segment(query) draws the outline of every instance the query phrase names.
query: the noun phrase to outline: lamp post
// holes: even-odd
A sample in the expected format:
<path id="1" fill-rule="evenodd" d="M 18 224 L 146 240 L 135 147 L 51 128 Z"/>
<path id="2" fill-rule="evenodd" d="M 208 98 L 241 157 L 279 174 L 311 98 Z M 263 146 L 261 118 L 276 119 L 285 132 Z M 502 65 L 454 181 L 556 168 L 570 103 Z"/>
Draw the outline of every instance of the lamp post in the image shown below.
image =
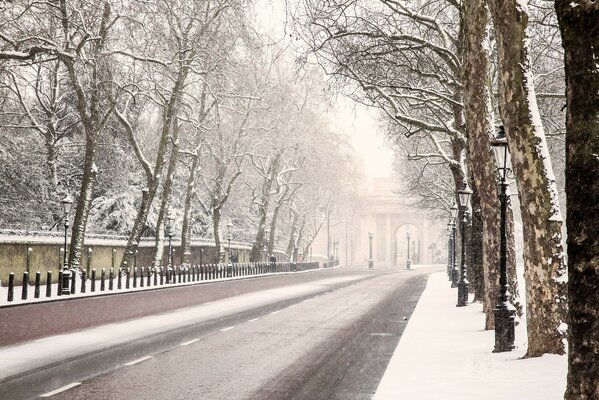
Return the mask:
<path id="1" fill-rule="evenodd" d="M 505 177 L 511 168 L 510 158 L 507 141 L 504 130 L 502 126 L 491 144 L 494 154 L 500 179 L 500 249 L 500 292 L 497 306 L 493 309 L 495 322 L 495 347 L 493 352 L 502 352 L 514 350 L 515 330 L 515 310 L 509 305 L 509 293 L 507 279 L 507 242 L 506 223 L 508 188 L 508 184 Z"/>
<path id="2" fill-rule="evenodd" d="M 468 187 L 467 183 L 464 183 L 462 189 L 458 190 L 458 195 L 462 212 L 461 229 L 461 258 L 460 279 L 458 283 L 458 300 L 456 306 L 460 307 L 468 305 L 468 297 L 469 283 L 467 277 L 465 257 L 466 257 L 465 248 L 465 242 L 466 230 L 465 228 L 467 220 L 466 216 L 469 202 L 472 192 Z"/>
<path id="3" fill-rule="evenodd" d="M 450 218 L 447 225 L 448 242 L 447 243 L 447 266 L 446 271 L 448 278 L 449 281 L 453 280 L 452 279 L 452 259 L 451 261 L 452 255 L 452 221 L 451 216 Z"/>
<path id="4" fill-rule="evenodd" d="M 411 239 L 411 234 L 408 230 L 407 233 L 407 254 L 406 265 L 406 269 L 409 270 L 411 269 L 411 265 L 410 252 L 411 242 L 410 237 Z"/>
<path id="5" fill-rule="evenodd" d="M 369 256 L 368 267 L 369 269 L 373 269 L 374 268 L 373 255 L 372 243 L 373 239 L 373 233 L 371 232 L 368 233 L 369 243 Z"/>
<path id="6" fill-rule="evenodd" d="M 71 272 L 68 267 L 67 254 L 67 239 L 69 223 L 69 215 L 72 208 L 73 202 L 72 198 L 68 194 L 61 202 L 63 208 L 64 216 L 64 246 L 63 265 L 63 269 L 61 291 L 61 295 L 70 295 L 71 293 L 69 285 L 70 281 Z"/>
<path id="7" fill-rule="evenodd" d="M 168 261 L 166 279 L 167 285 L 170 281 L 170 277 L 173 263 L 172 256 L 172 245 L 173 227 L 174 217 L 170 211 L 167 215 L 165 228 L 169 239 L 168 246 Z"/>
<path id="8" fill-rule="evenodd" d="M 454 202 L 450 209 L 451 219 L 451 241 L 452 245 L 451 252 L 451 282 L 452 280 L 451 288 L 455 288 L 458 287 L 459 275 L 460 277 L 459 271 L 456 260 L 456 243 L 457 219 L 459 210 L 457 206 Z"/>
<path id="9" fill-rule="evenodd" d="M 232 270 L 233 266 L 232 262 L 231 245 L 232 235 L 232 231 L 233 225 L 231 220 L 230 219 L 227 225 L 227 229 L 228 237 L 227 235 L 228 243 L 228 271 L 227 273 L 230 278 L 232 275 Z"/>

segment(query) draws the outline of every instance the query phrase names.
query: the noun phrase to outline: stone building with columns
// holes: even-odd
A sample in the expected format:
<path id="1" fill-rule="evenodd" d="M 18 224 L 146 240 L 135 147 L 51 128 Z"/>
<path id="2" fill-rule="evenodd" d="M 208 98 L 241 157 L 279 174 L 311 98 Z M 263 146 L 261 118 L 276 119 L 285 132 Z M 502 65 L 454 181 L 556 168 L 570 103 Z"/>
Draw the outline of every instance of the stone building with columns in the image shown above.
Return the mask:
<path id="1" fill-rule="evenodd" d="M 359 194 L 359 201 L 354 209 L 332 213 L 328 231 L 330 238 L 330 253 L 339 258 L 343 265 L 368 265 L 369 255 L 369 233 L 372 232 L 372 254 L 375 267 L 390 267 L 405 268 L 408 258 L 412 264 L 431 264 L 445 262 L 447 251 L 447 235 L 443 232 L 446 227 L 429 219 L 425 212 L 407 207 L 402 196 L 396 193 L 401 184 L 398 180 L 386 178 L 374 178 L 367 189 Z M 327 240 L 327 228 L 321 230 L 319 237 L 315 242 L 315 251 L 326 256 Z"/>

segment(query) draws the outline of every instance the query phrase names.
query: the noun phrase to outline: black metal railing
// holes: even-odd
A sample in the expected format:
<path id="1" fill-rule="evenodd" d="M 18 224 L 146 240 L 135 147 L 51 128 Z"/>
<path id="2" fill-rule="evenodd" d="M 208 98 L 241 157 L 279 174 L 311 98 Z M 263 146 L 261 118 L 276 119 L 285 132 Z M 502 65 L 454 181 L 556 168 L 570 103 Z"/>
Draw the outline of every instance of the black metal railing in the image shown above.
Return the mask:
<path id="1" fill-rule="evenodd" d="M 151 268 L 153 267 L 128 268 L 120 271 L 113 268 L 101 268 L 99 279 L 96 268 L 92 269 L 88 279 L 85 269 L 73 269 L 68 280 L 70 295 L 81 293 L 110 292 L 133 290 L 156 287 L 172 286 L 225 279 L 239 279 L 254 276 L 307 271 L 321 268 L 318 262 L 304 262 L 300 263 L 278 262 L 261 262 L 257 263 L 225 263 Z M 42 285 L 41 272 L 37 271 L 33 286 L 33 299 L 40 299 L 44 287 L 45 298 L 52 298 L 53 294 L 57 296 L 69 296 L 63 294 L 63 273 L 59 270 L 57 282 L 53 284 L 52 271 L 47 272 L 45 281 Z M 15 298 L 15 290 L 18 294 L 19 286 L 15 286 L 15 274 L 10 272 L 8 282 L 8 293 L 6 298 L 8 303 L 13 302 Z M 24 284 L 20 286 L 21 300 L 28 300 L 30 287 L 28 272 L 23 272 L 22 280 Z"/>

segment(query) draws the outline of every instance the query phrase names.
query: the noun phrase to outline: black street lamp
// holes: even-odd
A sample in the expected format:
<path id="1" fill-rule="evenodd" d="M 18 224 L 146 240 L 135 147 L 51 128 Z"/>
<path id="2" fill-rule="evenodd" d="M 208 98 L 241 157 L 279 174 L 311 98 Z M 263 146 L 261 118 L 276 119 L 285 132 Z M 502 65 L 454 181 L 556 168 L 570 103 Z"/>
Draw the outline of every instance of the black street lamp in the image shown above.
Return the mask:
<path id="1" fill-rule="evenodd" d="M 452 262 L 451 271 L 451 282 L 452 280 L 451 288 L 455 288 L 458 287 L 460 272 L 457 266 L 456 247 L 457 244 L 456 239 L 458 211 L 460 211 L 455 203 L 450 207 L 451 221 L 451 227 L 452 231 L 451 238 L 452 236 L 451 244 L 452 242 L 451 255 L 451 264 Z"/>
<path id="2" fill-rule="evenodd" d="M 453 280 L 452 279 L 452 259 L 451 261 L 452 255 L 452 221 L 451 216 L 447 225 L 447 232 L 448 236 L 447 241 L 447 262 L 446 271 L 448 278 L 449 281 Z"/>
<path id="3" fill-rule="evenodd" d="M 168 253 L 168 262 L 166 278 L 166 282 L 169 283 L 173 263 L 172 254 L 173 253 L 172 248 L 173 224 L 175 219 L 171 212 L 167 213 L 165 229 L 169 239 L 168 246 L 169 244 Z"/>
<path id="4" fill-rule="evenodd" d="M 369 255 L 368 268 L 370 269 L 374 268 L 373 255 L 372 243 L 373 239 L 373 233 L 371 232 L 368 233 L 369 243 Z"/>
<path id="5" fill-rule="evenodd" d="M 411 242 L 410 237 L 411 239 L 411 234 L 408 230 L 407 233 L 407 254 L 406 265 L 406 269 L 409 270 L 411 269 L 411 265 L 410 252 Z"/>
<path id="6" fill-rule="evenodd" d="M 69 285 L 70 281 L 71 272 L 68 267 L 67 254 L 67 241 L 69 222 L 69 215 L 72 208 L 73 202 L 72 198 L 68 194 L 61 202 L 63 208 L 64 216 L 64 246 L 63 265 L 63 269 L 61 291 L 61 295 L 70 295 L 71 293 Z"/>
<path id="7" fill-rule="evenodd" d="M 232 266 L 233 268 L 232 262 L 231 245 L 232 235 L 232 231 L 233 225 L 231 221 L 227 224 L 227 229 L 228 237 L 227 235 L 228 241 L 228 276 L 231 277 L 232 275 Z"/>
<path id="8" fill-rule="evenodd" d="M 502 352 L 514 350 L 515 330 L 515 310 L 510 305 L 509 301 L 510 297 L 507 279 L 507 242 L 506 223 L 508 188 L 508 184 L 506 180 L 506 176 L 511 169 L 511 163 L 506 136 L 502 125 L 499 130 L 495 139 L 491 144 L 494 154 L 500 179 L 500 246 L 500 288 L 499 301 L 497 305 L 494 309 L 495 329 L 495 347 L 493 352 Z"/>
<path id="9" fill-rule="evenodd" d="M 467 277 L 465 257 L 466 258 L 465 250 L 467 213 L 468 206 L 472 192 L 465 182 L 462 189 L 458 190 L 458 194 L 460 205 L 462 211 L 461 230 L 461 258 L 460 279 L 458 283 L 458 300 L 456 305 L 457 307 L 466 306 L 468 303 L 468 297 L 469 283 Z"/>

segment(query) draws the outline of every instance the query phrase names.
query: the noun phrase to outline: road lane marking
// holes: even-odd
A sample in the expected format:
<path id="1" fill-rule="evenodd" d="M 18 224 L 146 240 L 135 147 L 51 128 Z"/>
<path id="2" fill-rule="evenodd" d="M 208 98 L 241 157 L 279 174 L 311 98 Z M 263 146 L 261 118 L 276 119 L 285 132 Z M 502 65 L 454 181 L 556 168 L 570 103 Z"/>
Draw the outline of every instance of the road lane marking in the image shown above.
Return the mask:
<path id="1" fill-rule="evenodd" d="M 82 383 L 80 382 L 74 382 L 69 384 L 50 392 L 40 395 L 40 397 L 44 398 L 53 396 L 54 395 L 63 392 L 72 388 L 80 385 Z"/>
<path id="2" fill-rule="evenodd" d="M 219 331 L 224 332 L 231 330 L 235 328 L 235 326 L 231 326 L 231 327 L 224 328 Z"/>
<path id="3" fill-rule="evenodd" d="M 41 338 L 34 341 L 39 342 L 40 342 L 52 339 L 57 337 L 60 335 L 54 335 L 56 336 L 52 336 Z"/>
<path id="4" fill-rule="evenodd" d="M 186 342 L 181 343 L 180 346 L 186 346 L 197 342 L 201 339 L 197 338 L 196 339 L 190 340 Z"/>
<path id="5" fill-rule="evenodd" d="M 276 310 L 278 311 L 274 311 L 269 314 L 274 315 L 280 312 L 282 310 Z"/>
<path id="6" fill-rule="evenodd" d="M 247 321 L 248 322 L 253 322 L 259 320 L 259 318 L 254 318 Z"/>
<path id="7" fill-rule="evenodd" d="M 369 335 L 374 336 L 393 336 L 393 334 L 391 333 L 372 333 Z"/>
<path id="8" fill-rule="evenodd" d="M 131 366 L 140 363 L 149 359 L 153 358 L 153 356 L 146 356 L 139 359 L 135 360 L 134 360 L 124 364 L 126 366 Z"/>
<path id="9" fill-rule="evenodd" d="M 296 306 L 298 304 L 293 304 L 289 306 L 288 307 L 288 308 L 292 308 Z"/>

